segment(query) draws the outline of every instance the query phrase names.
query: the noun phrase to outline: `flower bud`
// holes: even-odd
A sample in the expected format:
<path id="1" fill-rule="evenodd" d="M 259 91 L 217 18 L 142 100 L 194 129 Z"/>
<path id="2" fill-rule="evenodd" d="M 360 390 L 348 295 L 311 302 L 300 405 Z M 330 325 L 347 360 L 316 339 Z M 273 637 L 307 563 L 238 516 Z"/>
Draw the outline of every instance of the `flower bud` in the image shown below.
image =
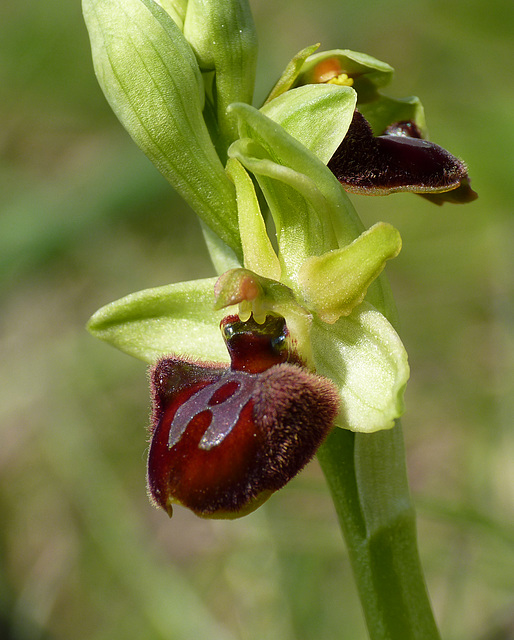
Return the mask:
<path id="1" fill-rule="evenodd" d="M 252 318 L 244 323 L 235 315 L 222 320 L 221 325 L 231 360 L 231 366 L 203 363 L 173 357 L 161 359 L 151 372 L 153 399 L 153 420 L 148 467 L 149 491 L 155 503 L 172 516 L 172 503 L 182 504 L 201 517 L 236 518 L 251 512 L 298 473 L 313 456 L 333 425 L 339 403 L 338 393 L 331 382 L 313 374 L 303 367 L 288 344 L 288 334 L 284 319 L 278 316 L 268 316 L 263 324 L 257 324 Z"/>
<path id="2" fill-rule="evenodd" d="M 233 102 L 252 102 L 257 58 L 257 37 L 248 0 L 188 0 L 187 10 L 183 33 L 194 50 L 202 70 L 215 72 L 214 87 L 208 88 L 207 93 L 212 95 L 211 102 L 215 111 L 221 139 L 221 147 L 222 159 L 225 160 L 223 153 L 237 137 L 237 123 L 227 115 L 227 106 Z"/>

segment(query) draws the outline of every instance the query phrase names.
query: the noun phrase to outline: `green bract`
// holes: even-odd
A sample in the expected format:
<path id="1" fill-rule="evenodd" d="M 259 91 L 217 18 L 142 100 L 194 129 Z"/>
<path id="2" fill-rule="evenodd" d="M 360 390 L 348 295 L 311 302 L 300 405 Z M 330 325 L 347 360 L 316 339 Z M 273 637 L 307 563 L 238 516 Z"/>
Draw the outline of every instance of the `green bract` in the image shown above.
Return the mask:
<path id="1" fill-rule="evenodd" d="M 343 403 L 338 425 L 363 433 L 391 427 L 403 410 L 402 395 L 408 376 L 407 356 L 400 340 L 382 311 L 394 319 L 388 286 L 379 275 L 387 260 L 398 254 L 402 243 L 396 229 L 382 222 L 365 231 L 340 183 L 326 165 L 346 135 L 363 91 L 381 108 L 386 104 L 376 89 L 390 80 L 392 68 L 367 56 L 341 50 L 311 55 L 317 47 L 309 47 L 293 59 L 262 110 L 250 106 L 254 81 L 256 42 L 248 4 L 229 0 L 159 0 L 84 0 L 84 10 L 92 42 L 96 72 L 112 107 L 133 138 L 201 217 L 211 256 L 221 277 L 169 285 L 136 293 L 101 308 L 87 325 L 92 334 L 151 364 L 168 353 L 208 362 L 228 362 L 228 355 L 218 326 L 222 318 L 233 312 L 262 322 L 269 311 L 283 315 L 298 353 L 308 367 L 333 380 Z M 329 57 L 346 66 L 347 71 L 360 74 L 353 86 L 307 82 L 319 62 Z M 267 224 L 255 183 L 273 220 Z M 267 229 L 274 229 L 276 238 L 269 237 Z"/>
<path id="2" fill-rule="evenodd" d="M 84 0 L 83 9 L 91 40 L 95 70 L 100 84 L 115 113 L 132 137 L 149 158 L 212 230 L 238 254 L 240 250 L 234 188 L 224 171 L 209 134 L 203 115 L 205 101 L 204 84 L 193 50 L 174 21 L 154 0 Z"/>
<path id="3" fill-rule="evenodd" d="M 278 123 L 291 135 L 298 140 L 318 157 L 323 163 L 327 164 L 348 131 L 356 105 L 357 95 L 350 87 L 318 84 L 299 87 L 286 92 L 262 107 L 261 113 Z"/>

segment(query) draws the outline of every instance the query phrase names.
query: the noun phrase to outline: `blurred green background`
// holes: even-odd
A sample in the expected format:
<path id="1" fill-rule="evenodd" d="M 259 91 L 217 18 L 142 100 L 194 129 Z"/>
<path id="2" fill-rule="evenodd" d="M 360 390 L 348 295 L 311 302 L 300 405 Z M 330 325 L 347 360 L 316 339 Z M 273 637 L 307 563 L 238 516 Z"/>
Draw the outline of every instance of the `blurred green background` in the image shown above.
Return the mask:
<path id="1" fill-rule="evenodd" d="M 131 141 L 108 108 L 94 77 L 86 32 L 78 0 L 19 1 L 0 4 L 1 169 L 0 214 L 0 439 L 0 639 L 149 640 L 362 640 L 366 635 L 349 566 L 322 476 L 316 462 L 254 514 L 236 522 L 201 521 L 178 507 L 172 521 L 149 505 L 145 488 L 146 426 L 149 412 L 145 365 L 89 337 L 83 325 L 99 306 L 139 289 L 213 274 L 195 218 Z M 397 76 L 388 93 L 393 96 L 419 95 L 425 106 L 431 139 L 466 159 L 479 200 L 471 205 L 437 207 L 409 193 L 383 198 L 353 198 L 367 226 L 382 219 L 398 227 L 405 243 L 401 255 L 386 267 L 397 299 L 412 370 L 404 425 L 412 490 L 418 508 L 420 548 L 436 613 L 445 640 L 506 640 L 514 638 L 514 367 L 514 219 L 513 215 L 514 123 L 514 5 L 510 0 L 334 1 L 253 0 L 260 41 L 259 77 L 256 102 L 260 102 L 294 52 L 319 40 L 324 48 L 341 47 L 364 51 L 395 66 Z"/>

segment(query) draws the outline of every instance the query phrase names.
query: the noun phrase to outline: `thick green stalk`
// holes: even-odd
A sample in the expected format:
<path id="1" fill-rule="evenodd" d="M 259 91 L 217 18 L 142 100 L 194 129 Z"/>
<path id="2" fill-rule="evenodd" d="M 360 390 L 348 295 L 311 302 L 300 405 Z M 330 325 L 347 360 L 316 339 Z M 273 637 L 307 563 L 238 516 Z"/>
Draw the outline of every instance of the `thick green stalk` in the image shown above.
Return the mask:
<path id="1" fill-rule="evenodd" d="M 431 609 L 418 553 L 415 517 L 408 486 L 405 463 L 405 454 L 401 428 L 398 423 L 393 429 L 369 434 L 361 434 L 335 428 L 317 454 L 328 482 L 348 550 L 371 640 L 436 640 L 440 638 Z"/>

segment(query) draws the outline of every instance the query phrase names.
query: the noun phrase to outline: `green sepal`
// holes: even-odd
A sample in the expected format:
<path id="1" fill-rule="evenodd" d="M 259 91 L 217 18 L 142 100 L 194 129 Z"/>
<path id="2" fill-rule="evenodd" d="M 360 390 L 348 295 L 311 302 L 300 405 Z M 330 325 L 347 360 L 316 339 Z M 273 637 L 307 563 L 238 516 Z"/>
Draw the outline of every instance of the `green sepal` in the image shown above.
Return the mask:
<path id="1" fill-rule="evenodd" d="M 289 62 L 275 85 L 268 96 L 264 104 L 266 104 L 281 95 L 292 87 L 301 71 L 306 59 L 314 53 L 319 48 L 320 43 L 306 47 L 297 53 Z"/>
<path id="2" fill-rule="evenodd" d="M 399 232 L 389 224 L 380 221 L 347 246 L 306 260 L 300 269 L 299 280 L 310 309 L 312 307 L 323 321 L 333 324 L 342 316 L 348 315 L 364 298 L 370 285 L 384 269 L 386 261 L 397 256 L 401 249 L 401 238 Z"/>
<path id="3" fill-rule="evenodd" d="M 250 8 L 247 0 L 188 0 L 187 10 L 183 33 L 195 52 L 201 69 L 205 71 L 215 71 L 213 97 L 222 145 L 226 151 L 231 142 L 237 138 L 237 127 L 233 120 L 228 118 L 226 112 L 228 105 L 234 102 L 252 102 L 257 58 L 257 37 Z"/>
<path id="4" fill-rule="evenodd" d="M 265 222 L 262 215 L 253 183 L 249 175 L 242 165 L 235 158 L 230 158 L 227 163 L 226 170 L 229 177 L 235 185 L 238 210 L 239 228 L 244 258 L 244 266 L 259 275 L 276 280 L 280 280 L 281 270 L 280 263 L 267 233 Z"/>
<path id="5" fill-rule="evenodd" d="M 291 135 L 317 156 L 324 164 L 328 163 L 346 134 L 351 123 L 357 100 L 357 95 L 353 89 L 348 87 L 327 84 L 305 85 L 285 92 L 261 108 L 261 112 L 274 121 L 278 123 Z"/>
<path id="6" fill-rule="evenodd" d="M 230 312 L 214 309 L 214 286 L 217 278 L 210 278 L 163 286 L 136 292 L 109 304 L 98 310 L 90 319 L 87 327 L 91 334 L 109 343 L 124 352 L 149 363 L 154 363 L 161 357 L 171 354 L 186 356 L 204 361 L 229 362 L 229 357 L 218 324 Z"/>
<path id="7" fill-rule="evenodd" d="M 350 315 L 340 318 L 334 325 L 329 325 L 314 317 L 311 332 L 311 337 L 314 361 L 318 373 L 331 379 L 338 388 L 341 398 L 341 408 L 337 423 L 341 427 L 358 432 L 368 433 L 393 427 L 395 421 L 404 411 L 403 393 L 409 376 L 409 369 L 406 352 L 400 338 L 386 318 L 367 302 L 363 302 Z"/>
<path id="8" fill-rule="evenodd" d="M 194 53 L 177 25 L 166 11 L 152 0 L 83 0 L 83 10 L 91 41 L 95 70 L 100 84 L 113 110 L 132 137 L 148 157 L 212 230 L 240 256 L 241 251 L 237 226 L 237 213 L 234 189 L 213 146 L 203 118 L 204 92 L 203 80 Z"/>

